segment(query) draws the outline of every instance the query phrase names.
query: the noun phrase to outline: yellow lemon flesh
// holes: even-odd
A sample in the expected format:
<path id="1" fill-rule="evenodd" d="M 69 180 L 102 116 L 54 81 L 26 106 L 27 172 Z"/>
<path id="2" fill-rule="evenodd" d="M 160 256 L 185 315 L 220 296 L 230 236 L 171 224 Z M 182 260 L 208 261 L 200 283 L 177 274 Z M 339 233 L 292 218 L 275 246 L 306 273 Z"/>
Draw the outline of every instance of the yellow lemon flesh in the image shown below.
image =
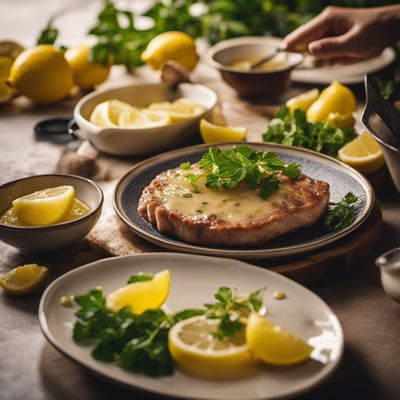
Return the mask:
<path id="1" fill-rule="evenodd" d="M 308 359 L 313 349 L 313 347 L 294 335 L 284 330 L 280 327 L 265 319 L 256 313 L 252 313 L 248 319 L 246 330 L 246 337 L 247 343 L 255 358 L 270 364 L 277 365 L 289 365 L 298 363 Z"/>
<path id="2" fill-rule="evenodd" d="M 18 92 L 26 96 L 36 103 L 51 103 L 62 99 L 69 94 L 73 84 L 73 78 L 71 69 L 64 57 L 64 53 L 50 45 L 40 45 L 33 48 L 26 50 L 19 54 L 12 66 L 9 80 L 12 86 L 16 88 Z"/>
<path id="3" fill-rule="evenodd" d="M 119 117 L 118 124 L 121 127 L 147 128 L 165 126 L 171 124 L 171 118 L 166 112 L 149 110 L 143 109 L 138 109 L 131 107 L 133 109 L 122 112 Z"/>
<path id="4" fill-rule="evenodd" d="M 13 206 L 13 210 L 19 221 L 26 225 L 35 226 L 41 226 L 54 224 L 60 222 L 71 210 L 74 203 L 75 193 L 73 186 L 57 186 L 59 187 L 48 188 L 43 190 L 37 191 L 17 199 L 12 202 Z"/>
<path id="5" fill-rule="evenodd" d="M 181 370 L 191 375 L 210 379 L 233 378 L 247 375 L 252 372 L 254 367 L 252 356 L 248 348 L 243 330 L 232 337 L 226 338 L 220 340 L 213 337 L 212 332 L 216 330 L 220 321 L 217 319 L 207 319 L 203 316 L 196 316 L 177 323 L 170 329 L 168 339 L 168 344 L 170 352 L 174 360 Z"/>
<path id="6" fill-rule="evenodd" d="M 13 64 L 13 59 L 7 56 L 0 56 L 0 103 L 2 103 L 8 101 L 12 97 L 15 92 L 15 90 L 10 87 L 10 86 L 6 84 L 6 81 L 9 77 L 10 72 L 12 64 Z"/>
<path id="7" fill-rule="evenodd" d="M 173 60 L 179 63 L 189 71 L 193 70 L 197 64 L 199 58 L 197 54 L 195 44 L 193 38 L 185 33 L 176 31 L 171 31 L 162 33 L 154 37 L 149 43 L 141 56 L 142 60 L 156 70 L 161 69 L 164 63 L 169 60 Z"/>
<path id="8" fill-rule="evenodd" d="M 83 89 L 91 89 L 105 81 L 108 77 L 111 67 L 112 66 L 107 66 L 97 63 L 90 63 L 89 58 L 90 47 L 87 45 L 79 45 L 81 46 L 72 47 L 67 50 L 65 54 L 65 57 L 72 70 L 74 83 Z"/>
<path id="9" fill-rule="evenodd" d="M 221 142 L 240 141 L 245 140 L 247 133 L 247 128 L 243 127 L 224 126 L 220 126 L 212 124 L 204 119 L 200 120 L 200 133 L 202 138 L 205 143 Z"/>
<path id="10" fill-rule="evenodd" d="M 112 310 L 117 311 L 126 306 L 130 306 L 133 313 L 140 314 L 149 309 L 158 309 L 165 301 L 168 295 L 170 287 L 170 275 L 169 270 L 164 270 L 154 275 L 152 279 L 148 281 L 141 281 L 129 284 L 109 294 L 106 299 L 106 306 Z"/>
<path id="11" fill-rule="evenodd" d="M 92 113 L 89 121 L 98 126 L 103 127 L 107 127 L 118 126 L 120 115 L 126 111 L 130 111 L 134 108 L 130 104 L 117 100 L 110 100 L 101 103 L 97 105 Z"/>
<path id="12" fill-rule="evenodd" d="M 344 115 L 356 111 L 356 100 L 354 95 L 350 89 L 342 85 L 338 81 L 333 81 L 330 86 L 329 86 L 323 90 L 318 98 L 307 110 L 307 120 L 310 122 L 324 121 L 330 113 L 338 113 Z"/>
<path id="13" fill-rule="evenodd" d="M 295 109 L 300 109 L 304 111 L 307 111 L 310 107 L 317 99 L 319 95 L 319 90 L 317 89 L 312 89 L 308 91 L 307 91 L 296 96 L 290 99 L 286 102 L 286 106 L 289 110 L 292 115 Z"/>
<path id="14" fill-rule="evenodd" d="M 333 126 L 335 127 L 342 128 L 350 128 L 354 126 L 355 122 L 355 120 L 352 114 L 353 113 L 341 114 L 336 112 L 334 113 L 329 113 L 325 120 Z"/>
<path id="15" fill-rule="evenodd" d="M 185 98 L 181 98 L 171 102 L 166 101 L 164 102 L 159 102 L 151 103 L 148 107 L 149 110 L 156 111 L 162 111 L 167 113 L 171 118 L 171 122 L 177 122 L 186 121 L 194 118 L 200 115 L 205 112 L 206 108 L 202 105 Z"/>
<path id="16" fill-rule="evenodd" d="M 385 161 L 379 145 L 375 139 L 366 131 L 338 151 L 338 158 L 342 161 L 356 169 L 363 174 L 370 174 L 381 168 L 385 163 Z"/>
<path id="17" fill-rule="evenodd" d="M 28 264 L 26 265 L 17 267 L 0 276 L 0 285 L 6 292 L 14 294 L 29 294 L 41 289 L 47 280 L 48 276 L 48 268 L 34 264 Z"/>

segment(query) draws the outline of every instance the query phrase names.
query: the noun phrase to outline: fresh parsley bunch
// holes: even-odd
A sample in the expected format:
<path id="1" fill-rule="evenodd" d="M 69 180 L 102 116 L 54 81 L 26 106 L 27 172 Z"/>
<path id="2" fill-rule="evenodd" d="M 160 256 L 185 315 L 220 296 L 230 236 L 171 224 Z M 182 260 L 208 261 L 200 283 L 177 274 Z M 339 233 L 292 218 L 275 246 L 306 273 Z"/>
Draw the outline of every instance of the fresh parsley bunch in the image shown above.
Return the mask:
<path id="1" fill-rule="evenodd" d="M 288 164 L 278 158 L 277 153 L 268 151 L 268 152 L 255 151 L 249 147 L 245 146 L 236 147 L 231 150 L 223 151 L 215 147 L 210 147 L 207 153 L 203 155 L 199 163 L 199 167 L 206 173 L 206 187 L 213 189 L 220 189 L 225 188 L 230 189 L 235 187 L 243 181 L 252 188 L 259 188 L 259 193 L 262 198 L 267 198 L 281 187 L 281 183 L 276 174 L 280 173 L 294 179 L 300 176 L 300 164 Z"/>
<path id="2" fill-rule="evenodd" d="M 306 118 L 306 113 L 302 110 L 298 109 L 291 115 L 288 108 L 284 106 L 280 108 L 270 123 L 267 130 L 263 135 L 263 140 L 267 142 L 277 143 L 305 148 L 313 150 L 332 156 L 337 156 L 338 150 L 357 136 L 353 128 L 341 128 L 335 127 L 328 123 L 323 121 L 314 123 L 308 122 Z"/>
<path id="3" fill-rule="evenodd" d="M 330 206 L 324 222 L 324 227 L 329 231 L 335 231 L 346 228 L 352 224 L 355 220 L 357 216 L 357 213 L 354 207 L 358 199 L 352 192 L 348 192 L 338 203 L 332 203 Z"/>

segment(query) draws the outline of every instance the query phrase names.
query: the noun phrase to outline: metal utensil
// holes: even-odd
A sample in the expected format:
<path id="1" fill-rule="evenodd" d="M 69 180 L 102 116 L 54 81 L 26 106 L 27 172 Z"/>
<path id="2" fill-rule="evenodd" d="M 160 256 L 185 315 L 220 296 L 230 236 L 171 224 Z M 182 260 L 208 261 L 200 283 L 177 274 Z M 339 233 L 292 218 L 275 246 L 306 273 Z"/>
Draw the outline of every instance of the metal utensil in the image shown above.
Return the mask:
<path id="1" fill-rule="evenodd" d="M 285 51 L 285 49 L 283 47 L 279 46 L 275 48 L 273 52 L 261 58 L 261 59 L 250 65 L 250 70 L 253 70 L 270 60 L 274 58 L 276 56 L 281 52 Z"/>
<path id="2" fill-rule="evenodd" d="M 379 116 L 390 131 L 391 134 L 398 140 L 400 140 L 400 111 L 391 103 L 383 98 L 374 84 L 371 75 L 367 74 L 364 76 L 366 99 L 366 104 L 361 117 L 362 122 L 366 129 L 374 134 L 374 136 L 378 136 L 382 141 L 386 140 L 378 134 L 371 125 L 370 120 L 371 116 L 375 113 Z"/>

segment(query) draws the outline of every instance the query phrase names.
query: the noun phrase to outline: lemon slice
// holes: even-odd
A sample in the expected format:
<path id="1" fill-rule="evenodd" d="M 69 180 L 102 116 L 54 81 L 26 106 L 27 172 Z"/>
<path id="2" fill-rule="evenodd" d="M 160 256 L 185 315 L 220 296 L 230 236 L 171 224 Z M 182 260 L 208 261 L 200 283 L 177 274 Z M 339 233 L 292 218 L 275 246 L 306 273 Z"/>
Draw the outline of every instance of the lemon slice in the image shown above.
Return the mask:
<path id="1" fill-rule="evenodd" d="M 26 225 L 39 226 L 54 224 L 62 220 L 70 211 L 74 202 L 75 189 L 71 186 L 59 186 L 38 191 L 19 198 L 13 201 L 13 210 L 18 219 Z"/>
<path id="2" fill-rule="evenodd" d="M 12 97 L 15 92 L 15 89 L 11 88 L 10 86 L 6 84 L 6 80 L 8 79 L 10 73 L 11 67 L 13 63 L 13 59 L 7 56 L 0 56 L 0 103 L 2 103 L 8 101 Z"/>
<path id="3" fill-rule="evenodd" d="M 217 319 L 207 319 L 203 316 L 197 316 L 179 322 L 170 329 L 168 340 L 169 350 L 174 360 L 181 369 L 189 374 L 205 378 L 232 378 L 246 375 L 253 370 L 253 363 L 252 356 L 247 346 L 244 331 L 238 333 L 234 336 L 220 340 L 213 337 L 212 332 L 216 330 L 220 321 Z"/>
<path id="4" fill-rule="evenodd" d="M 100 127 L 113 127 L 118 126 L 119 122 L 119 118 L 122 113 L 130 111 L 136 109 L 129 104 L 118 100 L 110 100 L 101 103 L 96 106 L 92 113 L 90 117 L 90 122 Z"/>
<path id="5" fill-rule="evenodd" d="M 118 120 L 118 125 L 122 127 L 147 128 L 165 126 L 171 124 L 171 118 L 168 113 L 161 111 L 157 111 L 142 109 L 143 110 L 133 108 L 130 110 L 126 110 L 121 113 Z"/>
<path id="6" fill-rule="evenodd" d="M 189 120 L 194 118 L 202 114 L 206 109 L 205 107 L 201 105 L 191 101 L 188 99 L 182 98 L 177 100 L 172 103 L 167 101 L 163 102 L 158 102 L 150 104 L 148 107 L 149 110 L 158 111 L 162 111 L 168 113 L 171 118 L 172 122 L 179 122 Z"/>
<path id="7" fill-rule="evenodd" d="M 315 88 L 300 94 L 290 99 L 286 102 L 286 107 L 288 107 L 291 114 L 293 114 L 294 110 L 296 109 L 300 109 L 304 111 L 307 111 L 310 107 L 317 99 L 319 95 L 319 90 Z"/>
<path id="8" fill-rule="evenodd" d="M 46 283 L 48 276 L 48 268 L 34 264 L 28 264 L 26 265 L 17 267 L 0 276 L 0 285 L 6 292 L 14 294 L 28 294 L 38 290 Z"/>
<path id="9" fill-rule="evenodd" d="M 338 155 L 339 159 L 364 174 L 369 174 L 374 172 L 381 168 L 385 163 L 385 161 L 379 145 L 375 139 L 366 131 L 339 150 Z"/>
<path id="10" fill-rule="evenodd" d="M 243 127 L 224 126 L 220 126 L 212 124 L 204 119 L 200 120 L 200 133 L 202 138 L 205 143 L 221 142 L 240 141 L 245 140 L 247 133 L 247 128 Z"/>
<path id="11" fill-rule="evenodd" d="M 294 335 L 284 330 L 280 327 L 265 319 L 256 313 L 252 313 L 248 319 L 246 330 L 246 337 L 247 343 L 255 358 L 259 359 L 267 363 L 277 365 L 289 365 L 298 363 L 308 359 L 313 349 L 313 347 Z"/>
<path id="12" fill-rule="evenodd" d="M 154 275 L 154 276 L 150 281 L 142 281 L 129 284 L 109 294 L 106 299 L 106 306 L 112 310 L 117 311 L 126 306 L 130 306 L 133 313 L 140 314 L 149 309 L 155 309 L 160 308 L 165 301 L 168 295 L 170 287 L 170 275 L 169 270 L 164 270 Z"/>

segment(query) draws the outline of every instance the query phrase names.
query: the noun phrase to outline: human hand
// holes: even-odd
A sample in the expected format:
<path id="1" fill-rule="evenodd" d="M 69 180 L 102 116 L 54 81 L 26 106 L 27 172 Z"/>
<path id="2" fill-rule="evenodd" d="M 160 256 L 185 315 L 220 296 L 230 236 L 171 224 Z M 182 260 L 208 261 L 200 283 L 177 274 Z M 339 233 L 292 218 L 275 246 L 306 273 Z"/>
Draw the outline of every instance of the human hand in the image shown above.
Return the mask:
<path id="1" fill-rule="evenodd" d="M 318 58 L 334 61 L 347 62 L 376 56 L 380 54 L 383 49 L 400 39 L 400 5 L 374 8 L 352 8 L 328 7 L 319 15 L 287 36 L 282 43 L 289 50 L 303 50 L 308 47 L 308 51 Z"/>

